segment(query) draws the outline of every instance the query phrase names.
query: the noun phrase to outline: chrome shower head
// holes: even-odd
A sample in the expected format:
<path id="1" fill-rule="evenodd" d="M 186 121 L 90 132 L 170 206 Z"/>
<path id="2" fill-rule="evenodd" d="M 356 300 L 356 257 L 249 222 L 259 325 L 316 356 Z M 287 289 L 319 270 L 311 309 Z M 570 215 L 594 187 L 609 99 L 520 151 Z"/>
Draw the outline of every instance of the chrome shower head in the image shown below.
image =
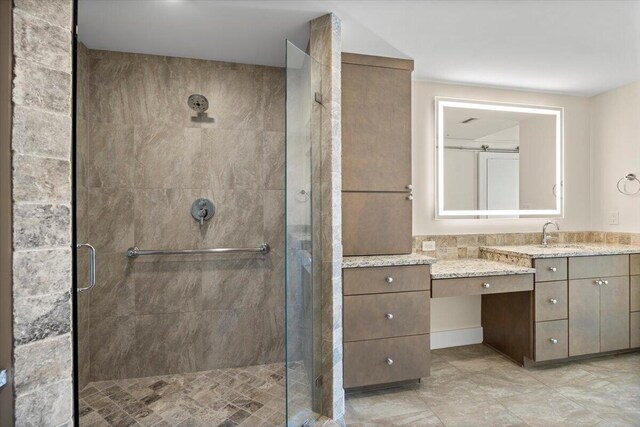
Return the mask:
<path id="1" fill-rule="evenodd" d="M 203 113 L 208 109 L 209 105 L 207 98 L 205 96 L 198 94 L 191 94 L 188 99 L 188 104 L 191 109 L 199 113 Z"/>

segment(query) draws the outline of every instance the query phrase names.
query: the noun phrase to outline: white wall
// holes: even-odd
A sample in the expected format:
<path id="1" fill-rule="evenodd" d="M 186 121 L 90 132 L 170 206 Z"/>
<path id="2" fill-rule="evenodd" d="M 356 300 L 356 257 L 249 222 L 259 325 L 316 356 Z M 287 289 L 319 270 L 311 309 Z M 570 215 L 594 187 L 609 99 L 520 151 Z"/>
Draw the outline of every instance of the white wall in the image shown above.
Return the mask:
<path id="1" fill-rule="evenodd" d="M 591 223 L 590 211 L 589 168 L 589 98 L 458 85 L 452 85 L 418 81 L 414 81 L 412 87 L 412 147 L 413 151 L 412 156 L 414 199 L 413 210 L 413 235 L 463 233 L 515 232 L 539 231 L 545 218 L 529 219 L 447 219 L 435 220 L 435 128 L 434 97 L 439 96 L 560 107 L 564 107 L 565 127 L 565 155 L 569 160 L 565 162 L 565 194 L 570 194 L 565 203 L 565 216 L 558 221 L 562 230 L 573 231 L 590 229 Z"/>
<path id="2" fill-rule="evenodd" d="M 617 181 L 629 172 L 640 176 L 640 81 L 639 81 L 590 98 L 591 100 L 591 146 L 592 172 L 591 176 L 592 200 L 592 222 L 594 230 L 628 232 L 640 233 L 640 194 L 633 196 L 626 196 L 619 193 L 616 188 Z M 619 212 L 619 225 L 609 225 L 607 219 L 607 212 Z"/>
<path id="3" fill-rule="evenodd" d="M 412 160 L 414 197 L 413 212 L 413 235 L 507 232 L 522 232 L 539 231 L 545 219 L 449 219 L 435 220 L 435 128 L 434 97 L 438 96 L 559 107 L 564 107 L 565 129 L 565 153 L 567 160 L 565 164 L 565 194 L 569 195 L 566 200 L 564 218 L 559 220 L 561 230 L 586 230 L 591 228 L 590 201 L 590 167 L 589 102 L 588 98 L 467 86 L 414 81 L 412 87 Z M 448 331 L 480 327 L 480 296 L 473 297 L 432 299 L 431 332 Z"/>

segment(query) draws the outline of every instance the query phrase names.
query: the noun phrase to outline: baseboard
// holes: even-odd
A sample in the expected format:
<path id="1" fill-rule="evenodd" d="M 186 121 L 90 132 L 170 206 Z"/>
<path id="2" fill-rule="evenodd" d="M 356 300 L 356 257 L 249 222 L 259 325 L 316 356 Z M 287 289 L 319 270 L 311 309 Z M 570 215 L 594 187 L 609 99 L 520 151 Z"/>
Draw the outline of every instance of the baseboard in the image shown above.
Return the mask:
<path id="1" fill-rule="evenodd" d="M 483 343 L 483 327 L 477 327 L 475 328 L 470 328 L 446 331 L 434 332 L 431 333 L 431 350 L 437 349 Z"/>

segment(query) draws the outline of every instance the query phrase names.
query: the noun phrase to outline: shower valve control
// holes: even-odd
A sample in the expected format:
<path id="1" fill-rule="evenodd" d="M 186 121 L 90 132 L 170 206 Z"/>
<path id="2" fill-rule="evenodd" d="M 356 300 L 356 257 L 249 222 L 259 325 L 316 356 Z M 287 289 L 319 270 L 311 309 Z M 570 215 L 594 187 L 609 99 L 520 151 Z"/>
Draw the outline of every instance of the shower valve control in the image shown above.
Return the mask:
<path id="1" fill-rule="evenodd" d="M 199 198 L 193 202 L 191 209 L 191 214 L 195 220 L 199 222 L 201 226 L 204 225 L 204 221 L 211 219 L 215 213 L 215 207 L 211 201 L 207 199 L 203 198 Z"/>

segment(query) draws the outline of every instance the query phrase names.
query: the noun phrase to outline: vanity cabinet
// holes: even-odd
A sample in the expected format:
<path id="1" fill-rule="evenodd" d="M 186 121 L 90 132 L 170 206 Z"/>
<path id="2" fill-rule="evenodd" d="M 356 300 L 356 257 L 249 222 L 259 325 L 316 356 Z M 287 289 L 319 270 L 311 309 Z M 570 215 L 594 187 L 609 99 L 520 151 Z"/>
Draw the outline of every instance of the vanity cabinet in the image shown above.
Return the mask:
<path id="1" fill-rule="evenodd" d="M 410 265 L 408 266 L 370 267 L 349 268 L 343 269 L 343 318 L 344 344 L 344 388 L 349 389 L 413 380 L 428 376 L 430 369 L 430 267 L 426 265 Z"/>
<path id="2" fill-rule="evenodd" d="M 569 356 L 573 356 L 625 349 L 630 347 L 630 321 L 629 312 L 630 300 L 629 255 L 614 255 L 612 256 L 575 257 L 569 259 Z"/>
<path id="3" fill-rule="evenodd" d="M 626 349 L 640 346 L 640 313 L 640 291 L 640 255 L 608 255 L 604 256 L 589 256 L 533 259 L 533 263 L 536 270 L 534 296 L 534 322 L 533 361 L 538 362 L 562 359 L 569 357 Z M 637 280 L 631 274 L 638 270 Z"/>
<path id="4" fill-rule="evenodd" d="M 640 254 L 632 254 L 630 257 L 630 335 L 630 346 L 633 348 L 640 347 Z"/>
<path id="5" fill-rule="evenodd" d="M 345 256 L 410 254 L 412 250 L 411 140 L 411 74 L 414 62 L 410 60 L 342 53 L 342 184 L 343 252 Z"/>

